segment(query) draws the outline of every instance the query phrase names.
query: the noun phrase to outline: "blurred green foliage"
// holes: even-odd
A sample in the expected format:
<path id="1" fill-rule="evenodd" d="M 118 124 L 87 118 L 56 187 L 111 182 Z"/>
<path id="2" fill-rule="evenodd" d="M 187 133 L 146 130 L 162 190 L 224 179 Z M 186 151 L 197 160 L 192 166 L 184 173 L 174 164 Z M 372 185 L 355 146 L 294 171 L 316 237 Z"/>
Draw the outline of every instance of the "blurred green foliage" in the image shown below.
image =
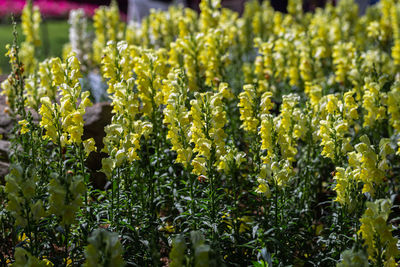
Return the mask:
<path id="1" fill-rule="evenodd" d="M 62 56 L 63 45 L 69 41 L 69 25 L 67 20 L 49 20 L 43 22 L 41 26 L 41 32 L 43 44 L 42 49 L 40 53 L 39 59 L 43 59 L 47 57 Z M 6 45 L 12 43 L 13 39 L 12 28 L 12 23 L 6 24 L 0 24 L 0 64 L 1 74 L 6 74 L 10 71 L 10 67 L 8 63 L 8 59 L 5 57 L 6 49 Z M 21 42 L 23 37 L 22 36 L 21 26 L 19 23 L 17 27 L 19 42 Z"/>

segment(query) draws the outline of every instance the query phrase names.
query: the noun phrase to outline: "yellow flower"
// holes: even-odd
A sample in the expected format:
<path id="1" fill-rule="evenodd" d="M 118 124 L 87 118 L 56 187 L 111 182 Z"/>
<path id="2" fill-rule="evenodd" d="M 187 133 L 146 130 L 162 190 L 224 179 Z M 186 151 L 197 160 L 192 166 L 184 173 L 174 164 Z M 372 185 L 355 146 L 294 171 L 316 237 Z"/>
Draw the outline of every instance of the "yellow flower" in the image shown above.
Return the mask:
<path id="1" fill-rule="evenodd" d="M 43 97 L 42 96 L 41 101 L 42 104 L 40 108 L 39 113 L 41 116 L 40 126 L 46 129 L 46 135 L 43 137 L 47 137 L 55 143 L 59 142 L 58 141 L 58 132 L 57 132 L 61 127 L 60 123 L 56 118 L 56 112 L 54 109 L 55 106 L 57 109 L 57 105 L 53 105 L 50 100 L 49 97 Z"/>
<path id="2" fill-rule="evenodd" d="M 176 151 L 178 155 L 177 156 L 176 162 L 184 164 L 185 169 L 190 163 L 193 152 L 190 143 L 190 128 L 189 111 L 186 107 L 188 91 L 188 87 L 185 83 L 183 73 L 179 70 L 175 70 L 168 75 L 168 79 L 164 80 L 164 84 L 163 88 L 164 94 L 168 98 L 166 107 L 164 110 L 164 123 L 168 123 L 168 131 L 167 138 L 172 142 L 172 149 Z"/>
<path id="3" fill-rule="evenodd" d="M 84 150 L 87 157 L 91 152 L 96 151 L 95 142 L 93 138 L 90 138 L 83 141 Z"/>
<path id="4" fill-rule="evenodd" d="M 215 153 L 215 162 L 211 163 L 217 166 L 220 164 L 221 156 L 225 154 L 225 141 L 226 135 L 223 129 L 227 121 L 225 111 L 223 110 L 222 93 L 214 93 L 209 92 L 201 94 L 195 93 L 195 99 L 191 100 L 191 107 L 190 114 L 192 118 L 192 125 L 190 129 L 191 133 L 191 141 L 195 146 L 193 151 L 198 153 L 192 163 L 194 168 L 193 172 L 196 174 L 201 174 L 206 175 L 205 169 L 210 169 L 213 166 L 204 166 L 206 161 L 210 160 L 211 153 Z"/>
<path id="5" fill-rule="evenodd" d="M 352 212 L 356 206 L 357 200 L 352 197 L 354 193 L 359 194 L 359 192 L 355 191 L 358 187 L 359 177 L 359 170 L 355 169 L 353 170 L 350 166 L 345 169 L 341 167 L 337 167 L 334 178 L 336 180 L 336 184 L 334 188 L 336 192 L 337 196 L 335 201 L 339 202 L 342 206 L 346 206 L 349 211 Z"/>
<path id="6" fill-rule="evenodd" d="M 201 31 L 204 32 L 211 28 L 213 28 L 217 26 L 218 20 L 220 14 L 219 9 L 221 6 L 220 0 L 214 0 L 210 1 L 201 1 L 200 4 L 200 9 L 201 11 L 199 21 Z"/>
<path id="7" fill-rule="evenodd" d="M 113 160 L 109 158 L 103 158 L 102 161 L 102 172 L 104 172 L 105 173 L 107 177 L 111 177 L 112 172 L 115 167 L 115 164 Z"/>
<path id="8" fill-rule="evenodd" d="M 17 123 L 20 125 L 21 125 L 21 134 L 25 134 L 25 133 L 29 132 L 28 123 L 28 121 L 26 120 L 22 120 Z"/>
<path id="9" fill-rule="evenodd" d="M 362 193 L 368 193 L 374 198 L 377 186 L 383 183 L 385 177 L 385 173 L 389 168 L 387 161 L 387 157 L 395 151 L 391 148 L 389 139 L 384 138 L 380 140 L 379 147 L 379 153 L 376 153 L 374 146 L 372 146 L 369 139 L 366 135 L 360 136 L 360 143 L 355 146 L 356 152 L 352 152 L 348 154 L 349 158 L 348 160 L 349 164 L 354 170 L 355 176 L 357 180 L 362 182 L 363 186 Z"/>
<path id="10" fill-rule="evenodd" d="M 275 145 L 276 133 L 274 132 L 274 128 L 273 119 L 272 115 L 264 115 L 262 118 L 260 133 L 262 144 L 261 149 L 265 149 L 268 151 L 269 155 L 272 155 L 274 146 Z"/>
<path id="11" fill-rule="evenodd" d="M 202 157 L 195 157 L 192 161 L 193 170 L 192 172 L 197 175 L 207 175 L 206 159 Z"/>
<path id="12" fill-rule="evenodd" d="M 167 77 L 168 73 L 168 68 L 166 62 L 166 52 L 163 48 L 155 52 L 151 52 L 143 51 L 140 58 L 137 59 L 138 61 L 134 68 L 135 73 L 137 77 L 135 81 L 139 92 L 139 96 L 143 104 L 142 113 L 150 118 L 155 114 L 152 113 L 157 111 L 165 98 L 163 95 L 162 87 L 162 83 L 163 79 Z"/>
<path id="13" fill-rule="evenodd" d="M 390 201 L 386 199 L 379 199 L 374 202 L 367 202 L 366 204 L 367 208 L 360 220 L 361 224 L 359 232 L 358 232 L 364 240 L 364 244 L 367 248 L 369 259 L 376 264 L 380 256 L 384 262 L 385 266 L 393 266 L 395 259 L 400 252 L 397 247 L 398 239 L 393 237 L 391 233 L 393 226 L 386 224 L 390 213 L 391 205 Z"/>
<path id="14" fill-rule="evenodd" d="M 379 104 L 383 102 L 382 98 L 386 97 L 385 94 L 380 92 L 381 85 L 377 84 L 379 83 L 372 82 L 368 79 L 366 79 L 364 96 L 363 97 L 363 101 L 362 105 L 367 114 L 364 117 L 364 122 L 363 126 L 366 127 L 366 126 L 373 127 L 377 121 L 380 121 L 386 118 L 386 109 L 384 105 Z"/>
<path id="15" fill-rule="evenodd" d="M 238 105 L 240 110 L 240 118 L 243 123 L 241 127 L 246 131 L 250 133 L 256 133 L 260 124 L 261 120 L 261 116 L 268 113 L 273 108 L 272 97 L 272 93 L 264 90 L 263 87 L 257 88 L 253 85 L 247 84 L 249 85 L 244 85 L 243 90 L 244 90 L 239 96 L 240 101 Z"/>
<path id="16" fill-rule="evenodd" d="M 24 64 L 25 71 L 28 73 L 34 73 L 35 68 L 37 63 L 35 56 L 36 52 L 36 48 L 41 45 L 40 34 L 40 27 L 41 17 L 38 6 L 33 6 L 31 1 L 27 1 L 21 15 L 21 25 L 23 33 L 25 36 L 25 41 L 21 43 L 21 48 L 19 56 L 21 60 Z"/>
<path id="17" fill-rule="evenodd" d="M 22 12 L 21 19 L 22 30 L 26 38 L 26 42 L 34 44 L 35 46 L 39 46 L 41 42 L 40 41 L 40 30 L 39 28 L 41 20 L 41 16 L 38 7 L 31 4 L 33 3 L 29 1 L 25 6 Z"/>
<path id="18" fill-rule="evenodd" d="M 71 175 L 67 175 L 67 177 L 62 181 L 56 178 L 51 179 L 49 183 L 49 191 L 50 195 L 49 200 L 50 206 L 48 212 L 57 216 L 60 220 L 60 224 L 63 226 L 70 225 L 74 223 L 76 219 L 75 215 L 82 205 L 82 198 L 86 190 L 86 186 L 83 180 L 83 177 L 79 175 L 75 176 Z M 69 202 L 65 202 L 66 198 L 68 198 Z M 65 190 L 67 186 L 68 190 Z"/>
<path id="19" fill-rule="evenodd" d="M 352 150 L 350 143 L 350 138 L 345 136 L 349 135 L 348 134 L 348 125 L 346 121 L 342 120 L 341 115 L 336 115 L 336 116 L 329 114 L 326 120 L 321 120 L 320 125 L 319 131 L 318 133 L 321 139 L 321 144 L 320 144 L 323 148 L 322 155 L 331 159 L 337 164 L 345 154 L 347 152 Z"/>
<path id="20" fill-rule="evenodd" d="M 93 24 L 95 31 L 95 39 L 93 42 L 93 59 L 95 63 L 100 63 L 102 59 L 103 51 L 104 48 L 109 41 L 118 41 L 122 39 L 124 23 L 121 23 L 118 6 L 114 0 L 111 4 L 109 7 L 103 6 L 99 7 L 95 12 L 93 16 Z"/>
<path id="21" fill-rule="evenodd" d="M 335 66 L 335 73 L 336 77 L 335 78 L 337 82 L 344 83 L 348 80 L 347 77 L 351 69 L 355 68 L 355 64 L 354 60 L 356 55 L 356 50 L 355 50 L 353 42 L 339 42 L 333 46 L 333 51 L 332 55 L 333 59 L 333 62 Z"/>
<path id="22" fill-rule="evenodd" d="M 30 240 L 26 235 L 27 234 L 23 233 L 19 235 L 18 236 L 18 242 L 28 242 L 29 244 Z"/>
<path id="23" fill-rule="evenodd" d="M 235 148 L 231 148 L 230 146 L 225 154 L 226 155 L 222 155 L 222 158 L 218 166 L 219 171 L 220 170 L 224 170 L 225 173 L 229 174 L 231 170 L 232 167 L 236 169 L 240 169 L 241 164 L 246 161 L 245 160 L 245 154 L 244 152 L 240 152 Z"/>
<path id="24" fill-rule="evenodd" d="M 51 67 L 51 72 L 53 76 L 53 85 L 57 86 L 61 85 L 64 81 L 65 77 L 65 75 L 61 60 L 60 58 L 52 58 L 49 63 Z"/>

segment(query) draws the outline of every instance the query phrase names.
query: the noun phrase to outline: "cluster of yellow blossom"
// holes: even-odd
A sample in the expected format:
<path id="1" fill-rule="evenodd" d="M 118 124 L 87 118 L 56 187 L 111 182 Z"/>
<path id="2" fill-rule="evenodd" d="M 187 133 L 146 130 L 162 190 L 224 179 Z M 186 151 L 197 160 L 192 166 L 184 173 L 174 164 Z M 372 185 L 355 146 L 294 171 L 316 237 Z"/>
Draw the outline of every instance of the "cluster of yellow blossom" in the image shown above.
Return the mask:
<path id="1" fill-rule="evenodd" d="M 32 1 L 28 1 L 24 8 L 22 12 L 21 19 L 22 30 L 25 37 L 25 41 L 21 45 L 20 56 L 25 68 L 26 72 L 30 74 L 34 73 L 37 64 L 36 53 L 37 48 L 41 45 L 40 32 L 41 15 L 38 7 L 32 5 Z"/>
<path id="2" fill-rule="evenodd" d="M 355 55 L 356 51 L 352 42 L 348 42 L 346 43 L 340 43 L 336 44 L 333 48 L 332 59 L 333 57 L 333 63 L 335 66 L 335 73 L 336 77 L 335 78 L 337 82 L 344 83 L 347 81 L 347 78 L 349 71 L 355 67 Z"/>
<path id="3" fill-rule="evenodd" d="M 180 24 L 181 35 L 186 36 L 178 38 L 175 43 L 171 43 L 171 48 L 169 52 L 169 59 L 171 66 L 179 68 L 183 68 L 187 77 L 190 90 L 197 91 L 201 89 L 201 85 L 205 70 L 203 69 L 205 68 L 201 63 L 200 59 L 201 51 L 204 35 L 195 35 L 191 32 L 188 32 L 185 26 L 186 24 L 183 20 Z"/>
<path id="4" fill-rule="evenodd" d="M 102 63 L 101 68 L 102 74 L 105 79 L 107 79 L 107 83 L 108 87 L 107 92 L 111 95 L 115 94 L 114 86 L 123 80 L 127 81 L 133 74 L 133 65 L 134 61 L 132 59 L 137 53 L 135 49 L 130 46 L 124 41 L 116 43 L 115 41 L 109 41 L 106 46 L 104 50 L 104 55 L 101 62 Z"/>
<path id="5" fill-rule="evenodd" d="M 86 107 L 91 105 L 88 91 L 82 93 L 79 80 L 80 76 L 80 71 L 79 62 L 75 56 L 70 56 L 63 64 L 59 58 L 54 58 L 50 61 L 51 69 L 51 74 L 53 79 L 52 86 L 57 87 L 61 96 L 59 103 L 52 101 L 48 95 L 41 98 L 41 106 L 39 112 L 41 116 L 41 120 L 40 125 L 46 129 L 46 136 L 54 143 L 63 146 L 70 144 L 80 145 L 82 141 L 83 129 L 84 122 L 83 117 Z M 93 138 L 83 141 L 87 154 L 94 150 L 94 141 Z"/>
<path id="6" fill-rule="evenodd" d="M 390 140 L 384 138 L 380 140 L 379 146 L 377 152 L 367 136 L 364 135 L 359 138 L 361 142 L 355 145 L 355 150 L 348 153 L 348 168 L 337 167 L 335 177 L 337 183 L 334 189 L 337 194 L 336 200 L 343 205 L 354 205 L 352 194 L 361 194 L 358 191 L 358 184 L 362 183 L 362 193 L 368 193 L 371 197 L 375 197 L 376 190 L 383 184 L 386 176 L 386 171 L 389 170 L 389 165 L 388 156 L 394 153 L 393 149 L 390 145 Z"/>
<path id="7" fill-rule="evenodd" d="M 123 248 L 119 239 L 118 234 L 110 232 L 106 230 L 102 229 L 96 229 L 91 235 L 88 240 L 89 244 L 85 248 L 85 255 L 86 259 L 83 265 L 85 267 L 95 267 L 101 265 L 106 266 L 110 266 L 121 267 L 126 265 L 122 256 L 123 254 Z"/>
<path id="8" fill-rule="evenodd" d="M 369 126 L 370 127 L 386 118 L 386 107 L 385 109 L 386 102 L 386 98 L 387 98 L 386 94 L 381 94 L 380 91 L 382 84 L 375 83 L 368 80 L 366 80 L 365 84 L 365 88 L 364 92 L 362 105 L 366 113 L 364 116 L 364 122 L 363 126 L 365 127 Z"/>
<path id="9" fill-rule="evenodd" d="M 84 178 L 80 175 L 67 174 L 60 177 L 56 172 L 50 181 L 48 185 L 49 195 L 49 204 L 50 204 L 48 212 L 50 214 L 56 215 L 59 219 L 60 223 L 63 227 L 68 226 L 75 223 L 76 218 L 76 214 L 82 206 L 83 202 L 83 197 L 86 191 L 86 186 L 84 182 Z"/>
<path id="10" fill-rule="evenodd" d="M 323 111 L 326 115 L 326 119 L 320 121 L 319 135 L 322 141 L 321 144 L 323 147 L 322 155 L 331 159 L 337 164 L 341 160 L 340 156 L 345 154 L 353 149 L 350 143 L 351 137 L 345 137 L 349 130 L 349 126 L 347 122 L 342 115 L 343 103 L 334 95 L 327 95 L 326 100 L 325 107 Z"/>
<path id="11" fill-rule="evenodd" d="M 166 102 L 170 95 L 169 89 L 162 83 L 163 79 L 167 78 L 168 70 L 166 63 L 166 50 L 162 49 L 156 50 L 150 50 L 140 49 L 123 41 L 118 43 L 110 42 L 105 49 L 105 55 L 102 60 L 102 69 L 104 77 L 108 78 L 109 91 L 112 102 L 114 116 L 110 125 L 106 127 L 106 136 L 104 139 L 105 146 L 103 150 L 109 154 L 111 157 L 103 160 L 103 170 L 109 177 L 112 173 L 112 170 L 126 162 L 132 162 L 139 159 L 137 152 L 140 148 L 140 139 L 143 135 L 146 139 L 152 131 L 153 125 L 161 123 L 160 116 L 160 106 Z M 135 73 L 135 79 L 131 78 Z"/>
<path id="12" fill-rule="evenodd" d="M 112 1 L 111 5 L 109 7 L 103 6 L 97 8 L 93 17 L 93 24 L 95 31 L 96 38 L 93 42 L 93 61 L 99 64 L 101 61 L 103 53 L 103 49 L 105 48 L 108 41 L 118 41 L 122 40 L 124 32 L 123 30 L 124 24 L 120 20 L 120 15 L 117 3 L 116 1 Z"/>
<path id="13" fill-rule="evenodd" d="M 225 141 L 226 135 L 223 128 L 227 122 L 226 118 L 226 114 L 223 108 L 223 97 L 221 93 L 216 93 L 209 92 L 205 93 L 195 93 L 195 98 L 190 101 L 191 106 L 190 115 L 192 117 L 191 136 L 191 141 L 194 145 L 193 152 L 197 153 L 192 162 L 193 169 L 193 173 L 199 175 L 210 175 L 210 170 L 220 165 L 221 160 L 221 156 L 225 154 Z"/>
<path id="14" fill-rule="evenodd" d="M 299 178 L 307 157 L 313 154 L 321 164 L 327 163 L 334 173 L 336 201 L 352 210 L 361 196 L 368 200 L 374 200 L 384 194 L 388 186 L 387 180 L 396 143 L 400 154 L 400 99 L 399 74 L 400 56 L 399 1 L 383 0 L 359 19 L 357 5 L 351 0 L 342 0 L 335 6 L 328 4 L 325 9 L 318 9 L 312 14 L 302 13 L 302 1 L 289 0 L 288 14 L 275 12 L 268 2 L 251 1 L 246 3 L 242 18 L 232 11 L 221 7 L 221 0 L 203 0 L 200 4 L 201 14 L 179 7 L 172 7 L 165 11 L 151 11 L 150 15 L 139 24 L 132 23 L 126 27 L 120 20 L 116 1 L 109 7 L 99 7 L 93 18 L 96 37 L 90 54 L 107 84 L 113 115 L 111 123 L 105 128 L 104 151 L 109 156 L 101 162 L 107 177 L 112 179 L 116 169 L 130 166 L 141 159 L 141 150 L 145 140 L 145 148 L 155 147 L 157 165 L 162 157 L 159 149 L 169 147 L 178 154 L 175 163 L 181 163 L 185 169 L 197 175 L 211 177 L 218 171 L 225 172 L 224 179 L 241 167 L 246 160 L 252 164 L 251 153 L 259 154 L 259 166 L 245 175 L 257 175 L 256 191 L 269 197 L 271 185 L 277 190 L 290 184 L 294 177 Z M 88 92 L 82 92 L 80 80 L 80 63 L 74 55 L 62 62 L 58 59 L 47 60 L 39 64 L 38 73 L 24 79 L 26 103 L 41 114 L 41 125 L 46 131 L 45 137 L 61 147 L 72 145 L 81 146 L 88 153 L 95 149 L 93 138 L 82 142 L 84 109 L 91 104 Z M 386 224 L 389 211 L 388 201 L 368 202 L 360 231 L 372 261 L 377 252 L 384 255 L 388 266 L 393 265 L 397 252 L 394 248 L 394 241 Z M 49 212 L 58 216 L 65 225 L 72 223 L 85 189 L 82 176 L 70 175 L 52 179 L 49 186 L 51 204 Z M 22 17 L 26 43 L 21 52 L 29 73 L 33 72 L 35 48 L 40 44 L 37 31 L 40 20 L 37 10 L 27 5 Z M 11 197 L 9 206 L 20 224 L 26 224 L 16 203 L 20 192 L 29 200 L 30 180 L 23 182 L 15 175 L 7 179 L 7 189 Z M 237 140 L 227 134 L 241 129 L 252 138 L 258 151 L 244 138 Z M 2 85 L 10 99 L 14 98 L 13 79 L 8 79 Z M 20 120 L 21 134 L 28 133 L 29 126 L 26 120 Z M 10 48 L 8 54 L 12 63 L 16 61 L 15 48 Z M 41 210 L 32 203 L 31 210 L 41 215 Z M 95 255 L 92 246 L 88 246 L 87 253 Z M 67 208 L 65 199 L 72 204 Z"/>
<path id="15" fill-rule="evenodd" d="M 400 100 L 400 85 L 397 80 L 396 82 L 392 87 L 391 91 L 389 92 L 388 93 L 387 106 L 388 104 L 387 110 L 390 115 L 390 119 L 389 120 L 393 128 L 399 133 L 400 131 L 400 104 L 399 106 Z M 400 136 L 398 139 L 398 149 L 397 154 L 400 155 Z"/>
<path id="16" fill-rule="evenodd" d="M 177 158 L 175 162 L 182 163 L 186 169 L 190 164 L 192 158 L 193 152 L 190 142 L 190 127 L 191 127 L 188 108 L 187 108 L 189 88 L 185 82 L 184 76 L 182 70 L 176 69 L 168 74 L 168 79 L 164 81 L 164 88 L 163 90 L 168 96 L 167 104 L 164 110 L 164 120 L 163 122 L 168 124 L 168 131 L 167 138 L 170 139 L 172 146 L 172 150 L 177 151 Z"/>
<path id="17" fill-rule="evenodd" d="M 233 171 L 235 170 L 239 170 L 241 166 L 246 160 L 246 154 L 243 152 L 234 147 L 228 147 L 224 156 L 223 154 L 219 164 L 218 169 L 222 170 L 226 173 L 229 174 Z"/>
<path id="18" fill-rule="evenodd" d="M 241 127 L 246 131 L 250 133 L 257 133 L 259 127 L 261 122 L 261 115 L 268 114 L 273 107 L 272 98 L 272 93 L 268 91 L 263 90 L 262 86 L 256 87 L 252 84 L 248 84 L 243 87 L 243 92 L 238 95 L 240 100 L 239 105 L 241 117 L 240 118 L 243 122 Z"/>
<path id="19" fill-rule="evenodd" d="M 144 116 L 148 116 L 152 120 L 153 124 L 157 118 L 155 117 L 160 105 L 164 103 L 164 96 L 162 83 L 163 79 L 167 78 L 168 73 L 167 58 L 167 51 L 164 49 L 160 49 L 155 51 L 142 51 L 140 57 L 137 57 L 137 63 L 134 68 L 136 76 L 135 82 L 137 86 L 138 92 L 142 105 L 141 111 Z"/>
<path id="20" fill-rule="evenodd" d="M 54 58 L 47 62 L 43 62 L 39 77 L 47 78 L 51 78 L 51 84 L 47 81 L 41 82 L 44 90 L 49 93 L 41 98 L 39 112 L 41 116 L 40 126 L 46 130 L 44 137 L 50 140 L 61 149 L 59 152 L 61 157 L 63 152 L 61 148 L 72 146 L 88 156 L 91 152 L 96 150 L 94 138 L 92 138 L 82 141 L 84 122 L 83 117 L 86 107 L 91 105 L 88 91 L 82 92 L 79 78 L 81 77 L 80 70 L 80 64 L 76 57 L 72 55 L 63 62 L 58 58 Z M 86 186 L 82 175 L 70 173 L 63 173 L 62 166 L 58 166 L 60 173 L 53 174 L 49 183 L 48 188 L 50 195 L 49 200 L 50 206 L 48 212 L 55 215 L 59 218 L 61 225 L 66 226 L 70 225 L 75 222 L 75 216 L 82 204 L 82 197 L 86 191 Z"/>
<path id="21" fill-rule="evenodd" d="M 10 74 L 1 84 L 2 92 L 0 93 L 6 97 L 6 101 L 10 108 L 12 113 L 16 112 L 18 108 L 18 100 L 20 96 L 21 92 L 18 92 L 21 90 L 23 70 L 19 59 L 18 50 L 15 45 L 7 45 L 6 47 L 7 51 L 6 56 L 9 57 L 9 62 L 13 69 L 13 73 Z"/>
<path id="22" fill-rule="evenodd" d="M 27 172 L 19 165 L 15 165 L 11 167 L 10 172 L 6 177 L 6 183 L 5 190 L 8 195 L 8 202 L 7 209 L 12 215 L 16 219 L 15 224 L 20 226 L 25 227 L 30 223 L 38 222 L 45 214 L 44 206 L 42 200 L 36 198 L 37 190 L 37 182 L 40 178 L 32 175 L 32 173 Z"/>
<path id="23" fill-rule="evenodd" d="M 395 259 L 400 252 L 397 247 L 398 239 L 392 236 L 391 229 L 392 231 L 392 226 L 387 224 L 387 223 L 391 208 L 391 202 L 386 199 L 380 199 L 373 202 L 367 202 L 366 204 L 367 208 L 359 222 L 362 222 L 359 233 L 364 240 L 364 245 L 366 246 L 369 257 L 373 263 L 382 266 L 393 267 L 397 266 Z"/>
<path id="24" fill-rule="evenodd" d="M 51 64 L 50 59 L 45 59 L 44 61 L 39 63 L 37 74 L 28 76 L 25 80 L 25 90 L 24 94 L 26 99 L 26 106 L 38 111 L 41 104 L 40 102 L 41 98 L 45 96 L 49 97 L 53 101 L 55 101 L 57 90 L 57 85 L 53 84 L 53 75 L 51 71 Z"/>
<path id="25" fill-rule="evenodd" d="M 275 117 L 269 114 L 262 117 L 260 132 L 261 140 L 261 149 L 266 150 L 267 154 L 262 157 L 263 163 L 258 179 L 259 185 L 257 192 L 263 193 L 269 195 L 269 184 L 279 187 L 283 187 L 287 185 L 294 173 L 293 167 L 292 163 L 295 161 L 295 157 L 298 151 L 295 142 L 305 135 L 306 128 L 304 124 L 305 118 L 301 111 L 297 106 L 300 100 L 298 95 L 290 94 L 283 97 L 283 102 L 281 106 L 281 112 L 279 116 Z"/>
<path id="26" fill-rule="evenodd" d="M 350 211 L 353 211 L 356 203 L 357 203 L 352 194 L 353 192 L 357 193 L 358 185 L 357 174 L 358 176 L 358 170 L 354 170 L 350 167 L 345 168 L 341 167 L 337 167 L 334 178 L 336 182 L 335 189 L 337 195 L 335 200 L 339 202 L 343 206 L 347 205 Z"/>
<path id="27" fill-rule="evenodd" d="M 367 192 L 374 196 L 376 187 L 383 183 L 385 177 L 385 173 L 389 168 L 387 156 L 394 152 L 390 145 L 390 140 L 384 138 L 380 140 L 378 153 L 375 152 L 375 150 L 367 136 L 364 135 L 360 137 L 361 143 L 357 144 L 355 148 L 357 152 L 353 152 L 349 153 L 349 165 L 359 169 L 359 178 L 364 184 L 363 193 Z"/>

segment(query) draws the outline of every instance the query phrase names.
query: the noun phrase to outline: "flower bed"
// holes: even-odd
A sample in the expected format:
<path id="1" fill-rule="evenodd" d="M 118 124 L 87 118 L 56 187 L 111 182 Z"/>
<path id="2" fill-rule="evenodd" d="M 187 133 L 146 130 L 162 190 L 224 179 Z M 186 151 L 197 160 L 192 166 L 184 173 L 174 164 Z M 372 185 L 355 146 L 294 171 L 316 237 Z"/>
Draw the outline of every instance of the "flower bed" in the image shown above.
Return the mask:
<path id="1" fill-rule="evenodd" d="M 25 38 L 21 45 L 9 45 L 7 54 L 12 70 L 2 86 L 14 128 L 8 136 L 10 170 L 0 191 L 0 260 L 23 266 L 29 262 L 36 265 L 121 266 L 125 264 L 143 266 L 383 266 L 396 267 L 400 258 L 399 242 L 400 134 L 400 2 L 392 0 L 383 0 L 359 18 L 357 5 L 351 0 L 344 0 L 311 13 L 303 13 L 301 0 L 289 0 L 287 15 L 276 11 L 267 2 L 249 1 L 241 18 L 233 11 L 222 8 L 219 0 L 200 2 L 201 13 L 180 7 L 172 7 L 167 11 L 153 11 L 140 23 L 124 23 L 115 4 L 97 9 L 93 17 L 93 27 L 81 9 L 70 13 L 70 43 L 65 46 L 62 58 L 49 58 L 42 61 L 37 57 L 41 48 L 40 29 L 41 17 L 38 8 L 27 4 L 22 14 L 22 30 Z M 94 100 L 110 99 L 110 106 L 103 106 L 109 118 L 94 131 L 101 132 L 97 139 L 85 133 L 85 120 L 90 122 L 89 108 Z M 101 184 L 88 166 L 93 153 L 101 153 L 97 162 L 105 182 Z"/>

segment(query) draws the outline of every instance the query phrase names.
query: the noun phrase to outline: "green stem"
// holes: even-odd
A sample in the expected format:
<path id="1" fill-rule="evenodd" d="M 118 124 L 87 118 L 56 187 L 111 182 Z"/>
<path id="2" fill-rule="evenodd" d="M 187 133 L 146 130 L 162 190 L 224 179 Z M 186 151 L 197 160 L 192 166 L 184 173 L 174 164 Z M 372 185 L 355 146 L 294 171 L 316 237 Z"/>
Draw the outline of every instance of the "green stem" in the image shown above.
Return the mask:
<path id="1" fill-rule="evenodd" d="M 78 157 L 80 162 L 80 166 L 81 176 L 82 174 L 84 178 L 84 182 L 86 187 L 84 199 L 85 199 L 85 216 L 88 222 L 89 222 L 89 216 L 90 212 L 87 209 L 91 207 L 88 205 L 88 201 L 89 195 L 88 196 L 89 184 L 89 180 L 85 172 L 84 152 L 83 149 L 82 144 L 78 144 L 77 147 Z"/>
<path id="2" fill-rule="evenodd" d="M 275 227 L 277 230 L 278 226 L 278 214 L 279 210 L 278 205 L 278 186 L 275 182 L 275 189 L 274 200 L 275 208 L 274 206 L 275 210 Z"/>
<path id="3" fill-rule="evenodd" d="M 187 177 L 190 182 L 190 206 L 191 206 L 190 210 L 192 222 L 193 231 L 197 229 L 197 223 L 195 215 L 196 214 L 194 196 L 194 178 L 187 169 L 188 168 L 185 168 L 185 172 Z"/>
<path id="4" fill-rule="evenodd" d="M 114 223 L 114 192 L 115 194 L 114 189 L 114 170 L 113 172 L 111 186 L 112 191 L 111 194 L 112 192 L 111 199 L 111 205 L 110 218 L 110 222 L 113 223 Z"/>
<path id="5" fill-rule="evenodd" d="M 68 264 L 68 247 L 70 231 L 70 227 L 71 226 L 67 225 L 65 227 L 65 257 L 64 255 L 65 262 L 65 266 L 69 265 Z"/>
<path id="6" fill-rule="evenodd" d="M 234 230 L 235 240 L 236 245 L 240 236 L 240 223 L 238 219 L 239 219 L 239 202 L 240 194 L 241 190 L 236 171 L 236 164 L 234 161 L 231 168 L 231 173 L 232 179 L 234 182 L 234 186 L 233 190 L 234 196 L 234 217 L 236 221 Z"/>
<path id="7" fill-rule="evenodd" d="M 119 220 L 120 204 L 120 179 L 121 171 L 119 167 L 117 170 L 117 201 L 116 214 L 115 219 L 116 217 L 116 225 L 117 231 L 118 233 L 119 225 Z"/>

